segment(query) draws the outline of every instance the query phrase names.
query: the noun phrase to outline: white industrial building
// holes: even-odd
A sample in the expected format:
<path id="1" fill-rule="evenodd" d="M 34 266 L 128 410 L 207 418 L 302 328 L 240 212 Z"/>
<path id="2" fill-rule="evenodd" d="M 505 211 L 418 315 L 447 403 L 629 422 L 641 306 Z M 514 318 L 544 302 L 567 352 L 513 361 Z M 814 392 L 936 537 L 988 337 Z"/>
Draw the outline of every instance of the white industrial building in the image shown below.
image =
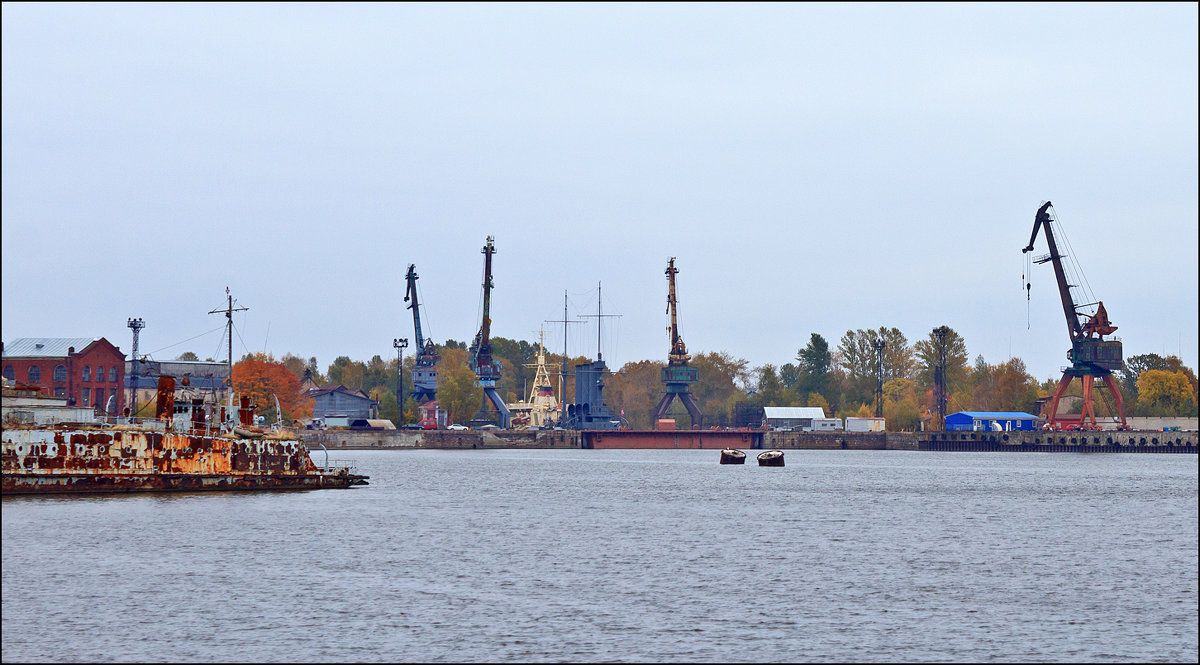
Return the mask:
<path id="1" fill-rule="evenodd" d="M 835 418 L 827 418 L 822 407 L 764 407 L 764 417 L 763 424 L 764 428 L 774 431 L 833 431 L 841 429 L 841 421 Z"/>

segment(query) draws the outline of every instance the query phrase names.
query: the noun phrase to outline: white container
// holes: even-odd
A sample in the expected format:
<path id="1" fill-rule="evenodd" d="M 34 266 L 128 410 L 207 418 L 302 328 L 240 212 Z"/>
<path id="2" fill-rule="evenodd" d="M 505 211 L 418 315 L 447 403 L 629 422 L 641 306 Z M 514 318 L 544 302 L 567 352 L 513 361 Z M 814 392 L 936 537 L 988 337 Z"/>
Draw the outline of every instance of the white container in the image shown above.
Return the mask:
<path id="1" fill-rule="evenodd" d="M 877 418 L 847 417 L 845 420 L 845 431 L 850 432 L 883 432 L 886 428 L 885 418 Z"/>

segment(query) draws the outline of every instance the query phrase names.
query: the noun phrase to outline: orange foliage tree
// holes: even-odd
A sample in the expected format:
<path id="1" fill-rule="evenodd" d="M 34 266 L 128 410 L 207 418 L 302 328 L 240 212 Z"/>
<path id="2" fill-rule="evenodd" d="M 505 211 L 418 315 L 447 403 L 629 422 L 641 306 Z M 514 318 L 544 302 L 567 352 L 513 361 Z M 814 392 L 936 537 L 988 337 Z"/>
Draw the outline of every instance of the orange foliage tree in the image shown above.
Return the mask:
<path id="1" fill-rule="evenodd" d="M 301 393 L 301 380 L 284 363 L 275 361 L 270 354 L 257 353 L 246 356 L 232 368 L 233 389 L 241 395 L 248 396 L 269 424 L 275 422 L 278 417 L 275 407 L 276 397 L 283 414 L 283 421 L 288 424 L 297 419 L 311 417 L 315 402 Z"/>

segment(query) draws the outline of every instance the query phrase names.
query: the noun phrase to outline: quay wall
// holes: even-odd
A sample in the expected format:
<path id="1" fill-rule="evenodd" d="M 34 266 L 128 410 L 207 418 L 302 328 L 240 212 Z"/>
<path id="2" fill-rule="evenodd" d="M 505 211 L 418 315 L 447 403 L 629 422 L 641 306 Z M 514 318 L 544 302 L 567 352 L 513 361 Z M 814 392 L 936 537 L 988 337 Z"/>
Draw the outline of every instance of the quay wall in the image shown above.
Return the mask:
<path id="1" fill-rule="evenodd" d="M 438 430 L 423 431 L 401 430 L 372 431 L 325 430 L 304 432 L 301 438 L 310 451 L 349 449 L 473 449 L 522 448 L 539 449 L 620 448 L 719 448 L 801 450 L 1009 451 L 1016 452 L 1132 452 L 1195 453 L 1197 449 L 1197 431 L 1154 431 L 1050 432 L 1046 431 L 976 432 L 748 432 L 726 431 L 620 432 L 586 433 L 570 430 L 538 431 L 460 431 Z"/>
<path id="2" fill-rule="evenodd" d="M 1197 453 L 1197 431 L 1173 431 L 1139 430 L 1135 431 L 1021 431 L 999 432 L 929 432 L 919 434 L 917 443 L 919 450 L 936 451 L 1062 452 L 1138 452 L 1161 453 Z"/>
<path id="3" fill-rule="evenodd" d="M 320 451 L 323 444 L 328 450 L 343 449 L 417 449 L 544 448 L 580 448 L 581 432 L 568 430 L 542 431 L 506 431 L 394 430 L 372 431 L 336 430 L 306 431 L 300 436 L 310 451 Z"/>
<path id="4" fill-rule="evenodd" d="M 917 450 L 916 434 L 903 432 L 846 432 L 842 431 L 824 432 L 779 432 L 769 431 L 763 433 L 762 445 L 764 449 L 809 449 L 832 450 L 842 449 L 853 450 Z"/>

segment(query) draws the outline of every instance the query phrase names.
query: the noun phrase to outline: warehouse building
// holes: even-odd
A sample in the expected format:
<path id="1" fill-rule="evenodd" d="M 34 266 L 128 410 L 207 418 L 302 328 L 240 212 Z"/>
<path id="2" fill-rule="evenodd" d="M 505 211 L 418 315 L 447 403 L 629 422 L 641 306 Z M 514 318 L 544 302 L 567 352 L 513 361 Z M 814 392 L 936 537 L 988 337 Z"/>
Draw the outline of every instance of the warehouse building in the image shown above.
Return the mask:
<path id="1" fill-rule="evenodd" d="M 964 411 L 946 416 L 946 431 L 991 431 L 1036 430 L 1038 419 L 1035 415 L 1023 412 L 986 412 Z"/>

